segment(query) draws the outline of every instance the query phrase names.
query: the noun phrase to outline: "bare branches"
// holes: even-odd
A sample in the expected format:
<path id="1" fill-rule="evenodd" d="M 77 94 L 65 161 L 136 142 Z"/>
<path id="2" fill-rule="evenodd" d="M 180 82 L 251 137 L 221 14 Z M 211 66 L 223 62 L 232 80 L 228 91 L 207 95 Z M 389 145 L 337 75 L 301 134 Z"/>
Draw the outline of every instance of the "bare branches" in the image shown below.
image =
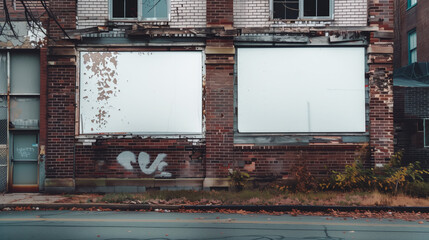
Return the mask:
<path id="1" fill-rule="evenodd" d="M 45 12 L 49 18 L 49 19 L 53 20 L 60 29 L 65 36 L 70 39 L 69 35 L 61 25 L 58 20 L 56 16 L 49 7 L 45 0 L 33 0 L 34 3 L 40 2 L 39 8 L 42 7 L 43 14 L 39 14 L 35 14 L 34 9 L 32 11 L 32 6 L 29 5 L 29 1 L 23 0 L 19 0 L 19 2 L 23 8 L 23 13 L 28 26 L 29 26 L 30 31 L 34 32 L 36 30 L 40 31 L 46 36 L 51 39 L 52 39 L 48 32 L 42 25 L 41 17 Z M 4 30 L 7 26 L 15 38 L 19 38 L 19 37 L 15 29 L 13 24 L 13 20 L 10 14 L 9 7 L 7 4 L 7 0 L 0 0 L 3 1 L 3 10 L 5 22 L 4 23 L 0 30 L 0 35 L 4 35 Z M 40 9 L 36 9 L 39 11 L 40 12 Z"/>
<path id="2" fill-rule="evenodd" d="M 71 39 L 68 34 L 67 34 L 65 30 L 58 21 L 56 17 L 52 12 L 48 6 L 47 5 L 45 0 L 40 0 L 40 1 L 44 8 L 46 12 L 47 12 L 50 19 L 54 20 L 57 25 L 61 30 L 67 38 Z"/>
<path id="3" fill-rule="evenodd" d="M 38 29 L 42 31 L 45 36 L 49 35 L 47 33 L 41 25 L 40 20 L 41 19 L 36 18 L 32 12 L 30 8 L 27 7 L 24 1 L 25 0 L 20 0 L 20 1 L 24 8 L 26 21 L 27 21 L 28 27 L 29 25 L 31 30 L 32 29 L 34 28 L 34 25 L 36 25 Z"/>
<path id="4" fill-rule="evenodd" d="M 19 38 L 18 37 L 14 29 L 12 22 L 10 18 L 9 9 L 8 11 L 7 1 L 5 0 L 3 0 L 3 6 L 5 17 L 5 22 L 2 28 L 1 30 L 0 28 L 0 34 L 1 36 L 6 25 L 8 25 L 13 34 L 15 38 Z"/>

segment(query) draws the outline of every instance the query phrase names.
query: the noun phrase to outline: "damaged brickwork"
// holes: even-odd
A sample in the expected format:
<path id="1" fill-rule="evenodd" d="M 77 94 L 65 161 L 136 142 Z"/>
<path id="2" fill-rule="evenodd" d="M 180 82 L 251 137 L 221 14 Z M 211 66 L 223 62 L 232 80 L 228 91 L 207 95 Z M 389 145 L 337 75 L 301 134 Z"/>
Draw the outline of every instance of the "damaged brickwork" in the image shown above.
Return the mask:
<path id="1" fill-rule="evenodd" d="M 375 165 L 382 164 L 386 164 L 390 159 L 394 151 L 393 146 L 394 135 L 393 122 L 393 34 L 389 34 L 383 35 L 379 33 L 371 33 L 370 38 L 370 44 L 368 47 L 369 69 L 370 101 L 370 145 L 373 152 L 372 159 Z M 394 1 L 390 0 L 369 1 L 369 25 L 378 27 L 378 32 L 389 33 L 393 33 L 394 29 Z"/>
<path id="2" fill-rule="evenodd" d="M 248 172 L 257 179 L 291 179 L 294 165 L 305 163 L 312 174 L 318 177 L 326 176 L 330 170 L 341 170 L 356 159 L 359 148 L 369 143 L 372 167 L 385 164 L 393 153 L 393 91 L 392 87 L 393 39 L 393 0 L 334 0 L 334 19 L 324 21 L 276 22 L 269 19 L 269 2 L 232 0 L 212 1 L 170 1 L 170 20 L 147 22 L 108 20 L 108 0 L 91 2 L 93 9 L 99 6 L 100 16 L 91 16 L 90 1 L 52 0 L 50 7 L 72 39 L 68 39 L 52 20 L 46 27 L 57 41 L 49 41 L 48 46 L 42 53 L 47 84 L 41 86 L 41 101 L 46 103 L 46 109 L 41 109 L 41 143 L 46 144 L 46 191 L 115 191 L 117 186 L 139 186 L 141 191 L 151 188 L 197 188 L 228 187 L 227 178 L 229 169 L 240 169 Z M 366 80 L 366 131 L 358 134 L 327 133 L 301 134 L 285 133 L 250 135 L 238 133 L 236 126 L 238 109 L 235 101 L 237 78 L 237 47 L 260 47 L 319 46 L 327 47 L 346 46 L 366 48 Z M 91 93 L 99 102 L 107 106 L 117 91 L 115 84 L 123 79 L 116 78 L 114 53 L 123 51 L 136 52 L 165 51 L 200 51 L 203 57 L 202 93 L 203 131 L 195 137 L 184 134 L 164 136 L 143 133 L 99 134 L 80 135 L 79 99 L 88 100 L 80 91 L 80 77 L 80 57 L 97 79 L 98 91 Z M 90 116 L 102 126 L 110 112 L 100 108 L 99 115 Z M 256 2 L 252 8 L 244 2 Z M 344 13 L 353 10 L 353 17 Z M 144 104 L 137 101 L 130 105 Z"/>
<path id="3" fill-rule="evenodd" d="M 429 162 L 428 158 L 429 154 L 429 148 L 425 146 L 425 133 L 427 126 L 424 121 L 429 118 L 429 87 L 406 87 L 394 86 L 394 95 L 395 109 L 394 113 L 395 125 L 395 151 L 403 151 L 403 160 L 406 162 L 413 162 L 418 161 L 423 168 L 429 168 Z M 429 143 L 426 141 L 427 146 Z"/>

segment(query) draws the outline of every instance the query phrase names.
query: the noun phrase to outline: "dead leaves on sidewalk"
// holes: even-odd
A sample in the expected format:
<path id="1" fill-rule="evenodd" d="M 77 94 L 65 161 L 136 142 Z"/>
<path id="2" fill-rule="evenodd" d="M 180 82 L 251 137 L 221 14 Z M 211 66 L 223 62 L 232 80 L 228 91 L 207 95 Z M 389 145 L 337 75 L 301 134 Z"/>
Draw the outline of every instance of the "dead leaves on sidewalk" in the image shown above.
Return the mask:
<path id="1" fill-rule="evenodd" d="M 148 209 L 131 210 L 134 211 L 144 212 L 153 211 L 163 213 L 175 212 L 182 213 L 197 213 L 230 214 L 253 215 L 257 214 L 274 215 L 283 215 L 288 214 L 292 216 L 326 216 L 328 221 L 334 218 L 339 218 L 344 220 L 355 219 L 375 218 L 381 221 L 386 219 L 390 221 L 394 219 L 398 219 L 408 221 L 418 221 L 418 224 L 424 224 L 429 222 L 429 213 L 413 212 L 404 212 L 382 211 L 364 211 L 356 210 L 352 212 L 347 212 L 332 210 L 332 209 L 325 212 L 320 211 L 316 212 L 307 212 L 294 209 L 291 211 L 267 211 L 263 210 L 259 211 L 234 210 L 232 209 L 218 209 L 204 210 L 186 209 L 182 208 L 177 210 L 157 209 L 156 210 Z M 86 211 L 122 211 L 118 209 L 104 208 L 100 207 L 80 208 L 75 207 L 67 208 L 62 207 L 56 210 Z M 39 210 L 38 208 L 27 206 L 18 207 L 20 206 L 12 208 L 6 208 L 0 209 L 0 211 L 30 211 Z M 55 210 L 53 209 L 40 209 L 41 210 Z"/>

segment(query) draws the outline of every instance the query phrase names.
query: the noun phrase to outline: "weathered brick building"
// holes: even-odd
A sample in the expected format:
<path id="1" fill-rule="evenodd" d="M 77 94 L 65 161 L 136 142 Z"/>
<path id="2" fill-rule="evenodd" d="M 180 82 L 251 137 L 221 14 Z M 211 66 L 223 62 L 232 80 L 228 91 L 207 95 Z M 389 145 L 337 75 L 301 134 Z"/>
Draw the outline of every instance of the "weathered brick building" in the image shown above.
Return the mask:
<path id="1" fill-rule="evenodd" d="M 394 67 L 397 68 L 404 67 L 414 62 L 429 62 L 429 45 L 426 43 L 429 38 L 429 33 L 427 15 L 429 12 L 429 1 L 405 0 L 396 0 L 395 13 L 395 26 L 396 30 L 395 35 L 395 56 Z"/>
<path id="2" fill-rule="evenodd" d="M 429 1 L 403 0 L 397 0 L 395 7 L 395 43 L 394 60 L 395 71 L 394 80 L 394 100 L 395 104 L 394 113 L 395 125 L 396 151 L 403 151 L 405 162 L 412 162 L 419 161 L 424 168 L 429 168 L 429 120 L 429 108 L 428 104 L 429 94 L 429 48 L 427 41 L 429 38 L 429 30 L 427 26 L 429 22 L 427 15 L 429 12 Z"/>
<path id="3" fill-rule="evenodd" d="M 50 191 L 96 191 L 105 192 L 142 191 L 149 188 L 175 189 L 180 188 L 196 189 L 228 186 L 228 169 L 247 170 L 255 179 L 290 178 L 293 165 L 305 163 L 315 176 L 325 176 L 329 170 L 340 170 L 355 159 L 357 150 L 368 143 L 372 154 L 367 163 L 379 166 L 387 162 L 393 152 L 393 98 L 392 91 L 393 51 L 393 0 L 220 0 L 216 1 L 178 0 L 145 1 L 133 0 L 67 0 L 59 1 L 51 0 L 48 6 L 66 32 L 67 37 L 52 18 L 45 17 L 43 22 L 51 37 L 46 43 L 35 47 L 40 61 L 40 91 L 30 96 L 39 96 L 40 108 L 37 123 L 31 130 L 35 140 L 15 138 L 29 129 L 18 132 L 6 124 L 8 134 L 4 143 L 7 178 L 10 192 L 20 190 L 20 186 Z M 22 173 L 17 170 L 19 151 L 31 148 L 38 153 L 32 157 L 32 170 L 26 165 L 28 171 L 36 171 L 36 177 L 13 182 Z M 13 111 L 12 100 L 4 100 L 7 112 Z M 8 92 L 0 96 L 9 99 L 14 95 Z M 12 123 L 12 113 L 3 118 Z"/>

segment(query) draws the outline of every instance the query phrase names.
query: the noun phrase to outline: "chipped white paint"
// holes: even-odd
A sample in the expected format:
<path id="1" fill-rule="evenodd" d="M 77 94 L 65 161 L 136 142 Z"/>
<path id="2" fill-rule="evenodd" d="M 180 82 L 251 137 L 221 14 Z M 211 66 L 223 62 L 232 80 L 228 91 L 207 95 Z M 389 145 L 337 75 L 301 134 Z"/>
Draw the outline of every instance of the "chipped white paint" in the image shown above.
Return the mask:
<path id="1" fill-rule="evenodd" d="M 46 29 L 43 28 L 41 23 L 39 23 L 39 26 L 37 26 L 29 27 L 28 30 L 27 35 L 31 45 L 36 48 L 36 47 L 40 47 L 44 46 L 46 34 L 45 36 Z M 41 28 L 43 29 L 39 29 L 39 27 Z"/>
<path id="2" fill-rule="evenodd" d="M 164 171 L 164 168 L 168 166 L 168 163 L 164 161 L 167 154 L 162 153 L 158 154 L 155 160 L 150 165 L 150 155 L 145 152 L 140 152 L 138 158 L 138 162 L 140 169 L 144 174 L 151 175 L 158 171 L 160 173 L 155 175 L 155 177 L 171 177 L 172 174 Z M 136 157 L 134 153 L 129 151 L 124 151 L 117 156 L 117 160 L 119 164 L 123 166 L 127 170 L 133 170 L 131 163 L 136 163 L 137 161 Z"/>
<path id="3" fill-rule="evenodd" d="M 202 134 L 202 94 L 203 60 L 201 51 L 173 52 L 81 52 L 80 67 L 80 134 L 122 134 L 126 133 L 155 135 L 168 134 Z"/>

